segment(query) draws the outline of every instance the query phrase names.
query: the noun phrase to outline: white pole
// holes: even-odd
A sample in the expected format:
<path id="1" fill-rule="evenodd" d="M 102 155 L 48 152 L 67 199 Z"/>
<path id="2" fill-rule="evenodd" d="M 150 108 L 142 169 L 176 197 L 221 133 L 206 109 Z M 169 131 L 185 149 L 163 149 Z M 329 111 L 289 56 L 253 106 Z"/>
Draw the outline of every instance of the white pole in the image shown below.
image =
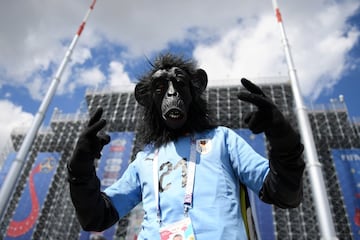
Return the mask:
<path id="1" fill-rule="evenodd" d="M 331 213 L 326 190 L 322 173 L 322 166 L 318 160 L 318 156 L 316 151 L 314 139 L 308 117 L 308 112 L 303 102 L 302 97 L 298 83 L 298 79 L 292 58 L 289 44 L 286 35 L 279 8 L 276 0 L 272 0 L 276 16 L 280 27 L 282 40 L 284 45 L 286 60 L 288 65 L 291 84 L 296 106 L 296 113 L 305 149 L 304 151 L 306 160 L 306 165 L 314 198 L 318 221 L 319 222 L 321 239 L 328 240 L 337 239 Z"/>
<path id="2" fill-rule="evenodd" d="M 43 121 L 45 114 L 52 99 L 55 93 L 61 77 L 64 70 L 67 64 L 70 60 L 73 50 L 84 28 L 91 11 L 93 10 L 96 2 L 96 0 L 93 0 L 91 5 L 84 18 L 66 53 L 64 58 L 61 63 L 41 104 L 38 111 L 35 116 L 31 126 L 25 137 L 23 142 L 15 158 L 0 190 L 0 219 L 2 219 L 6 209 L 7 204 L 11 197 L 17 181 L 21 173 L 28 154 L 31 147 L 39 129 Z"/>

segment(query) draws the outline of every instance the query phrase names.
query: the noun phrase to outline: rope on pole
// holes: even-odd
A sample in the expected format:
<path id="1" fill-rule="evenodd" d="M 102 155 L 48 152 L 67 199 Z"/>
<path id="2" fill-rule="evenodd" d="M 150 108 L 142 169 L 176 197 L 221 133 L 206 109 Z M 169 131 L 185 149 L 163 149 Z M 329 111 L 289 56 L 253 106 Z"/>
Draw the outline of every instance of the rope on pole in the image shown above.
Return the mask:
<path id="1" fill-rule="evenodd" d="M 55 93 L 60 80 L 65 68 L 70 59 L 72 52 L 75 47 L 78 40 L 86 24 L 86 22 L 96 3 L 96 0 L 93 0 L 86 14 L 67 51 L 55 75 L 47 92 L 35 116 L 31 126 L 25 137 L 23 142 L 15 158 L 0 190 L 0 219 L 2 219 L 4 215 L 7 205 L 12 195 L 15 188 L 16 183 L 21 173 L 28 154 L 40 127 L 42 123 L 46 112 L 53 97 Z"/>

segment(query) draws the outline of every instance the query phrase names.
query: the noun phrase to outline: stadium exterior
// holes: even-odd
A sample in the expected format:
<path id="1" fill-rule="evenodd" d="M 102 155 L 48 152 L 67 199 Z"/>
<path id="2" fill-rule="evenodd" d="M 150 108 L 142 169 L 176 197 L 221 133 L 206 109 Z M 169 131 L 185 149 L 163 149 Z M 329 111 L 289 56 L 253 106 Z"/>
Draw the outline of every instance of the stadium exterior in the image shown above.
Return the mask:
<path id="1" fill-rule="evenodd" d="M 62 114 L 61 110 L 55 109 L 51 118 L 50 125 L 40 130 L 30 151 L 22 173 L 19 178 L 14 193 L 0 222 L 0 239 L 90 239 L 90 235 L 103 235 L 108 239 L 134 239 L 141 220 L 141 205 L 107 232 L 100 234 L 83 232 L 76 218 L 69 195 L 65 163 L 70 157 L 77 139 L 88 118 L 88 113 L 92 113 L 100 106 L 104 108 L 104 116 L 108 122 L 106 131 L 112 134 L 112 139 L 119 139 L 108 148 L 107 163 L 98 162 L 98 168 L 106 169 L 99 173 L 105 186 L 118 177 L 139 149 L 136 139 L 136 125 L 142 119 L 138 111 L 140 107 L 136 102 L 132 92 L 118 92 L 105 90 L 88 90 L 84 102 L 75 114 Z M 360 146 L 360 125 L 349 118 L 345 102 L 340 98 L 332 100 L 327 106 L 309 106 L 308 112 L 324 177 L 336 233 L 339 239 L 359 239 L 357 224 L 360 224 L 360 204 L 356 205 L 360 194 L 343 186 L 350 181 L 357 183 L 356 171 L 360 171 L 360 167 L 356 168 Z M 304 200 L 298 208 L 286 210 L 270 206 L 266 223 L 257 218 L 259 225 L 268 225 L 266 239 L 321 239 L 309 180 L 305 169 L 304 184 Z M 243 129 L 242 117 L 254 107 L 237 99 L 237 94 L 240 90 L 240 86 L 209 87 L 205 94 L 210 109 L 220 124 L 235 129 Z M 261 85 L 265 93 L 272 98 L 295 127 L 297 126 L 291 87 L 286 80 L 279 83 L 267 83 Z M 0 156 L 2 182 L 15 151 L 20 148 L 25 132 L 16 130 L 12 132 L 10 148 Z M 48 159 L 53 158 L 53 171 L 46 184 L 36 182 L 36 175 L 33 170 L 41 157 Z M 43 195 L 35 199 L 30 187 L 38 187 L 38 193 L 42 191 Z M 25 231 L 21 223 L 24 218 L 31 224 Z M 349 173 L 342 164 L 346 159 L 350 161 Z M 354 176 L 351 181 L 343 178 L 352 172 Z M 262 138 L 263 145 L 266 152 L 266 139 Z M 33 207 L 34 199 L 38 201 L 37 207 Z M 120 168 L 113 163 L 121 164 Z M 267 231 L 260 227 L 259 231 Z M 116 170 L 111 169 L 112 163 Z M 27 217 L 31 212 L 32 218 Z M 350 155 L 343 154 L 350 151 Z"/>

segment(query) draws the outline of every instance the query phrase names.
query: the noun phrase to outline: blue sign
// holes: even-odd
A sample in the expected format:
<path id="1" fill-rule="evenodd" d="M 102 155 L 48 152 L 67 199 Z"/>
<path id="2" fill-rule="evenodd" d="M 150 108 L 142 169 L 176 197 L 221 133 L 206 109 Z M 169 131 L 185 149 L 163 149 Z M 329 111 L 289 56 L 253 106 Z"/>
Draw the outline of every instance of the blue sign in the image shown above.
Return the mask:
<path id="1" fill-rule="evenodd" d="M 342 193 L 347 213 L 351 227 L 354 239 L 360 239 L 360 149 L 332 149 L 332 156 L 334 161 L 338 179 L 339 180 Z"/>
<path id="2" fill-rule="evenodd" d="M 38 153 L 37 157 L 34 163 L 26 184 L 13 217 L 8 227 L 5 239 L 7 240 L 14 239 L 22 239 L 24 240 L 31 239 L 32 234 L 41 209 L 46 197 L 51 182 L 58 164 L 60 153 L 42 152 L 44 153 Z"/>

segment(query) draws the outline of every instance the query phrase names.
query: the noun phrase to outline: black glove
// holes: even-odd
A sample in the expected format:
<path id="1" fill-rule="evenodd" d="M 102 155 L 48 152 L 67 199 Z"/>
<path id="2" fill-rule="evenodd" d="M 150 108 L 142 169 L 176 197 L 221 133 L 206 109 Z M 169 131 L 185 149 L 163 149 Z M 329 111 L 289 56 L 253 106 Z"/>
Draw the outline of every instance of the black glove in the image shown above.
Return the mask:
<path id="1" fill-rule="evenodd" d="M 251 112 L 245 116 L 244 121 L 248 126 L 251 131 L 255 134 L 259 133 L 264 132 L 271 144 L 272 148 L 276 148 L 278 150 L 288 150 L 293 147 L 299 143 L 299 136 L 277 107 L 263 92 L 258 86 L 254 84 L 250 81 L 242 77 L 241 81 L 243 85 L 249 92 L 243 92 L 243 91 L 238 94 L 238 99 L 249 102 L 257 106 L 257 111 Z"/>
<path id="2" fill-rule="evenodd" d="M 100 134 L 99 132 L 106 124 L 106 120 L 101 118 L 103 111 L 100 107 L 90 119 L 88 125 L 80 135 L 78 140 L 73 154 L 68 164 L 69 178 L 70 181 L 80 178 L 84 178 L 89 177 L 93 175 L 95 171 L 94 162 L 95 158 L 101 158 L 101 151 L 104 145 L 108 144 L 110 141 L 110 136 L 105 134 Z"/>
<path id="3" fill-rule="evenodd" d="M 248 113 L 244 119 L 250 130 L 255 134 L 264 132 L 270 144 L 269 154 L 270 166 L 271 170 L 268 175 L 259 194 L 260 198 L 265 202 L 275 204 L 280 207 L 285 208 L 297 207 L 300 203 L 302 198 L 302 176 L 305 166 L 302 156 L 303 146 L 300 141 L 300 137 L 273 102 L 267 97 L 259 87 L 248 80 L 243 78 L 241 81 L 243 85 L 249 92 L 240 92 L 237 98 L 251 103 L 257 106 L 257 111 Z"/>
<path id="4" fill-rule="evenodd" d="M 248 126 L 251 131 L 255 134 L 265 132 L 267 137 L 279 137 L 285 134 L 289 129 L 289 123 L 285 119 L 283 115 L 279 110 L 275 104 L 268 98 L 258 86 L 254 84 L 250 81 L 242 77 L 241 81 L 242 85 L 250 92 L 241 92 L 238 94 L 238 98 L 244 101 L 249 102 L 257 106 L 257 111 L 251 112 L 245 116 L 244 121 Z"/>

